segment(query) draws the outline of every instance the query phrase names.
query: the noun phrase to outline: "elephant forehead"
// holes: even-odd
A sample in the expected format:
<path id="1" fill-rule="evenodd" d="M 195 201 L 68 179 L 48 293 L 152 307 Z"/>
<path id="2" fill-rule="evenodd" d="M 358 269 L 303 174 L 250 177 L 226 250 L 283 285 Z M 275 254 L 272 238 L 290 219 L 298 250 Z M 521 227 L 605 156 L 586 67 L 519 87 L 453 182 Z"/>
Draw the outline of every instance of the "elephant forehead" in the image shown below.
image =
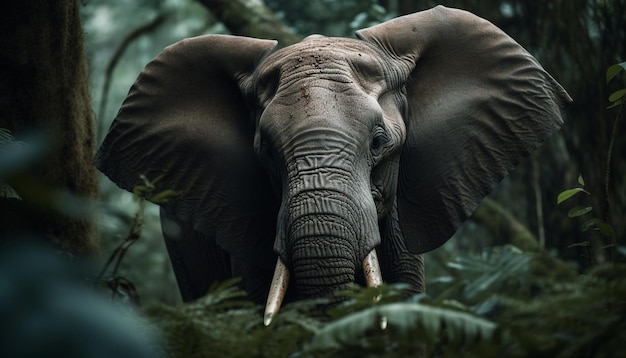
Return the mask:
<path id="1" fill-rule="evenodd" d="M 362 41 L 353 39 L 316 36 L 305 39 L 301 42 L 282 49 L 271 55 L 259 67 L 259 73 L 261 77 L 279 74 L 281 85 L 287 85 L 291 82 L 306 78 L 321 79 L 350 84 L 355 83 L 371 87 L 376 83 L 384 83 L 385 69 L 378 53 L 370 46 Z"/>

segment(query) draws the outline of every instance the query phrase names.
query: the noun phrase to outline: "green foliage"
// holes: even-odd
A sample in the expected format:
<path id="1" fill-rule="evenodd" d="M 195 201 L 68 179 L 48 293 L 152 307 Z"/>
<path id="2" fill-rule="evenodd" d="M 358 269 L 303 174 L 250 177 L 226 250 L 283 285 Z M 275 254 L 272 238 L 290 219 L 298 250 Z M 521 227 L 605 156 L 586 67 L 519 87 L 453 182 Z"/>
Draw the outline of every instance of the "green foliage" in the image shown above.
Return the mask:
<path id="1" fill-rule="evenodd" d="M 140 199 L 145 199 L 150 201 L 156 204 L 160 204 L 165 203 L 173 197 L 179 196 L 180 192 L 170 189 L 166 189 L 162 191 L 155 193 L 156 188 L 156 184 L 163 178 L 163 175 L 159 176 L 151 181 L 147 179 L 144 175 L 140 175 L 141 181 L 142 179 L 142 184 L 136 185 L 133 189 L 133 194 Z"/>
<path id="2" fill-rule="evenodd" d="M 532 300 L 520 301 L 513 298 L 501 302 L 501 313 L 498 320 L 506 334 L 509 347 L 504 350 L 507 356 L 517 356 L 521 357 L 534 356 L 569 357 L 577 356 L 612 357 L 625 356 L 626 348 L 622 343 L 625 337 L 626 322 L 622 318 L 626 316 L 626 305 L 622 302 L 626 294 L 626 266 L 613 264 L 596 267 L 586 275 L 569 281 L 554 282 L 547 291 Z"/>
<path id="3" fill-rule="evenodd" d="M 303 311 L 312 312 L 316 302 L 300 303 L 286 306 L 270 327 L 263 326 L 261 308 L 241 298 L 246 294 L 237 288 L 235 279 L 212 287 L 209 293 L 201 299 L 174 307 L 165 305 L 154 305 L 145 310 L 146 315 L 161 328 L 168 352 L 172 358 L 183 357 L 285 357 L 298 350 L 300 344 L 311 336 L 313 330 L 318 329 L 319 321 L 302 313 Z"/>
<path id="4" fill-rule="evenodd" d="M 565 190 L 558 195 L 557 200 L 557 204 L 560 204 L 569 199 L 573 197 L 579 193 L 585 193 L 589 195 L 591 195 L 592 194 L 588 191 L 584 189 L 585 182 L 582 176 L 582 175 L 579 174 L 578 179 L 578 184 L 581 186 Z"/>
<path id="5" fill-rule="evenodd" d="M 338 296 L 348 298 L 339 305 L 328 310 L 330 321 L 315 333 L 311 340 L 305 344 L 304 352 L 312 356 L 318 356 L 323 353 L 333 356 L 346 355 L 358 357 L 363 356 L 382 356 L 402 354 L 414 354 L 425 350 L 434 351 L 444 347 L 459 347 L 467 345 L 474 345 L 490 337 L 496 328 L 492 322 L 476 316 L 460 303 L 443 300 L 432 300 L 422 295 L 416 295 L 406 301 L 406 284 L 394 284 L 371 288 L 352 286 L 350 290 L 337 292 Z M 413 337 L 422 337 L 418 341 Z"/>
<path id="6" fill-rule="evenodd" d="M 622 71 L 626 71 L 626 62 L 621 62 L 623 63 L 615 64 L 613 65 L 608 68 L 606 72 L 606 82 L 608 83 L 614 78 Z"/>
<path id="7" fill-rule="evenodd" d="M 488 249 L 479 255 L 461 255 L 449 263 L 453 276 L 446 280 L 440 294 L 430 297 L 419 295 L 407 297 L 404 285 L 385 285 L 375 288 L 352 287 L 336 294 L 346 299 L 338 303 L 324 298 L 285 305 L 269 328 L 262 325 L 262 308 L 244 300 L 244 293 L 235 286 L 236 281 L 229 281 L 213 287 L 208 295 L 194 302 L 173 307 L 162 305 L 148 307 L 145 314 L 161 329 L 171 358 L 200 356 L 229 357 L 380 357 L 384 356 L 469 357 L 501 356 L 514 357 L 542 356 L 559 357 L 585 356 L 614 357 L 626 355 L 626 346 L 620 343 L 626 338 L 626 308 L 622 299 L 626 296 L 626 266 L 614 264 L 599 266 L 582 276 L 571 266 L 544 252 L 528 253 L 506 246 Z M 460 293 L 456 301 L 452 292 Z"/>
<path id="8" fill-rule="evenodd" d="M 597 217 L 586 218 L 580 227 L 581 231 L 586 232 L 591 230 L 598 232 L 607 238 L 611 238 L 615 235 L 612 226 L 602 219 Z M 590 192 L 584 188 L 585 182 L 581 174 L 579 175 L 578 180 L 579 187 L 577 187 L 565 190 L 558 195 L 556 203 L 561 204 L 580 193 L 584 193 L 590 196 Z M 590 205 L 577 205 L 568 210 L 568 217 L 573 218 L 583 217 L 592 212 L 594 208 Z M 577 246 L 581 246 L 581 244 L 588 245 L 590 244 L 587 240 L 586 242 L 575 244 Z"/>
<path id="9" fill-rule="evenodd" d="M 606 108 L 611 108 L 619 106 L 622 106 L 626 97 L 626 88 L 622 88 L 614 92 L 609 96 L 609 100 L 612 104 Z M 621 62 L 621 63 L 613 65 L 608 68 L 606 72 L 606 80 L 607 84 L 621 72 L 626 70 L 626 62 Z"/>
<path id="10" fill-rule="evenodd" d="M 384 7 L 380 5 L 374 0 L 370 0 L 370 7 L 364 11 L 358 13 L 350 23 L 350 29 L 353 31 L 373 26 L 391 19 L 391 18 L 395 17 L 395 14 L 389 13 Z"/>
<path id="11" fill-rule="evenodd" d="M 305 2 L 285 0 L 266 0 L 265 3 L 284 21 L 302 35 L 317 33 L 328 36 L 338 36 L 353 37 L 355 30 L 374 25 L 394 17 L 394 14 L 389 12 L 375 0 L 347 0 L 343 1 L 327 0 L 310 0 Z"/>
<path id="12" fill-rule="evenodd" d="M 456 277 L 439 278 L 441 280 L 455 283 L 446 285 L 447 289 L 440 293 L 439 297 L 450 299 L 455 298 L 467 303 L 473 303 L 487 298 L 494 292 L 506 291 L 514 293 L 526 289 L 531 283 L 524 280 L 529 278 L 528 274 L 531 255 L 523 252 L 513 246 L 498 247 L 475 255 L 460 256 L 448 263 L 448 267 Z"/>
<path id="13" fill-rule="evenodd" d="M 488 320 L 478 317 L 471 313 L 458 310 L 454 307 L 448 307 L 436 302 L 400 302 L 373 306 L 353 313 L 329 323 L 316 333 L 305 348 L 306 352 L 333 350 L 343 352 L 360 352 L 366 354 L 386 355 L 401 352 L 416 352 L 423 348 L 428 348 L 431 352 L 440 346 L 453 346 L 457 347 L 482 341 L 489 340 L 495 329 L 495 324 Z M 422 339 L 414 340 L 415 336 Z"/>
<path id="14" fill-rule="evenodd" d="M 135 213 L 127 235 L 121 243 L 113 250 L 101 271 L 97 279 L 97 283 L 104 286 L 111 291 L 113 299 L 120 299 L 124 301 L 130 301 L 136 304 L 140 304 L 140 295 L 134 283 L 129 279 L 122 276 L 119 272 L 122 262 L 129 250 L 140 238 L 144 223 L 144 219 L 145 199 L 157 204 L 165 203 L 172 197 L 180 195 L 180 193 L 172 189 L 168 189 L 155 193 L 157 184 L 163 176 L 159 176 L 153 180 L 149 180 L 145 175 L 139 175 L 142 183 L 133 187 L 133 193 L 139 205 Z"/>
<path id="15" fill-rule="evenodd" d="M 611 197 L 610 188 L 612 160 L 612 156 L 618 129 L 618 125 L 623 113 L 623 110 L 626 97 L 626 88 L 622 88 L 612 93 L 608 99 L 612 104 L 606 108 L 620 107 L 613 123 L 613 126 L 606 156 L 604 186 L 604 199 L 606 203 L 604 218 L 596 217 L 587 218 L 580 227 L 582 232 L 597 232 L 604 237 L 602 248 L 608 249 L 609 259 L 613 260 L 615 249 L 617 245 L 617 236 L 613 227 L 609 222 L 612 201 Z M 561 204 L 580 193 L 592 194 L 584 188 L 585 182 L 581 174 L 578 179 L 579 186 L 574 188 L 568 189 L 560 193 L 557 197 L 557 203 Z M 606 71 L 606 84 L 610 83 L 620 73 L 626 70 L 626 62 L 622 62 L 611 66 Z M 592 205 L 578 205 L 571 208 L 568 212 L 569 218 L 576 218 L 585 216 L 593 211 Z M 570 246 L 591 246 L 592 241 L 588 240 Z M 590 257 L 594 260 L 594 253 L 589 249 Z"/>

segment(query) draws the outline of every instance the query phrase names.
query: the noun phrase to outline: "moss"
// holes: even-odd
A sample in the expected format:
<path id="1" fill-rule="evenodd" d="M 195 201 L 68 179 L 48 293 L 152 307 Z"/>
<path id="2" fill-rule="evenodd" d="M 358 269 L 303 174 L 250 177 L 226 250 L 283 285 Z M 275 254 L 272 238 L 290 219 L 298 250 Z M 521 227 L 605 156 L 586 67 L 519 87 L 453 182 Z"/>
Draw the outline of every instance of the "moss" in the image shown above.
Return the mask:
<path id="1" fill-rule="evenodd" d="M 79 2 L 73 0 L 41 1 L 9 2 L 3 8 L 2 31 L 3 35 L 0 41 L 0 76 L 3 80 L 0 84 L 0 127 L 8 129 L 18 137 L 24 137 L 35 132 L 42 134 L 48 149 L 43 157 L 33 166 L 28 174 L 50 188 L 66 190 L 82 198 L 95 198 L 97 194 L 97 176 L 91 160 L 95 149 L 94 118 L 91 107 L 83 46 L 82 31 L 78 10 Z M 73 219 L 43 211 L 34 210 L 29 220 L 31 229 L 43 234 L 69 251 L 75 253 L 93 252 L 96 247 L 93 224 L 88 220 Z"/>

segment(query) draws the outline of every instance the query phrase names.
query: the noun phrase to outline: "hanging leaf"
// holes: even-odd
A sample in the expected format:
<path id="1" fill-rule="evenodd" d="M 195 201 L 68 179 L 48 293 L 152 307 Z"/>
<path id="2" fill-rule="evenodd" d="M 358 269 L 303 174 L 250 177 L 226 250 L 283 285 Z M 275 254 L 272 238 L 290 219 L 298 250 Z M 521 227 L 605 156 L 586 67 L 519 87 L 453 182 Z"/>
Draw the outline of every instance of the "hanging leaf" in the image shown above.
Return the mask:
<path id="1" fill-rule="evenodd" d="M 590 241 L 582 241 L 584 242 L 580 242 L 568 245 L 567 247 L 569 248 L 580 247 L 587 247 L 591 245 Z"/>
<path id="2" fill-rule="evenodd" d="M 599 218 L 592 218 L 583 223 L 581 227 L 581 231 L 587 231 L 591 229 L 599 231 L 603 235 L 607 237 L 613 237 L 613 230 L 611 226 L 603 220 Z"/>
<path id="3" fill-rule="evenodd" d="M 621 89 L 614 92 L 609 96 L 609 101 L 614 102 L 619 101 L 617 100 L 622 100 L 623 98 L 626 94 L 626 88 L 622 89 Z"/>
<path id="4" fill-rule="evenodd" d="M 620 100 L 607 107 L 607 109 L 610 109 L 621 105 L 623 102 L 624 101 Z"/>
<path id="5" fill-rule="evenodd" d="M 608 83 L 619 73 L 624 70 L 626 70 L 626 62 L 621 62 L 623 63 L 616 64 L 609 67 L 606 72 L 606 82 Z"/>
<path id="6" fill-rule="evenodd" d="M 573 189 L 568 189 L 560 193 L 557 198 L 557 204 L 560 204 L 566 200 L 581 192 L 585 193 L 590 194 L 589 192 L 582 188 L 571 188 Z"/>
<path id="7" fill-rule="evenodd" d="M 573 218 L 581 216 L 588 213 L 592 211 L 593 208 L 589 206 L 586 207 L 582 206 L 575 206 L 574 208 L 570 209 L 568 213 L 568 217 Z"/>
<path id="8" fill-rule="evenodd" d="M 578 178 L 577 180 L 580 185 L 584 187 L 585 186 L 585 182 L 583 176 L 582 178 L 582 174 L 579 174 Z"/>
<path id="9" fill-rule="evenodd" d="M 606 237 L 612 237 L 613 235 L 613 229 L 609 224 L 605 222 L 602 222 L 597 225 L 597 226 L 600 233 Z"/>

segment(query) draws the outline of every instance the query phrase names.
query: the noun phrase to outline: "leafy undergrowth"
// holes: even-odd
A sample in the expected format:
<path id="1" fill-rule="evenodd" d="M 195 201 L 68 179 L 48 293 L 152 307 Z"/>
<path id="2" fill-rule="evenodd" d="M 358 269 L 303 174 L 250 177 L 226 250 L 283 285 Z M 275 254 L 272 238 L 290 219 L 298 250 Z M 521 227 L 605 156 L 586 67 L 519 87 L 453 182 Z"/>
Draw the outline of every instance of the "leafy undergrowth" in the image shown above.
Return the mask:
<path id="1" fill-rule="evenodd" d="M 377 288 L 354 288 L 337 294 L 347 299 L 330 307 L 325 300 L 304 301 L 286 305 L 268 328 L 262 325 L 262 308 L 246 301 L 244 293 L 238 290 L 235 280 L 215 285 L 207 296 L 195 302 L 176 306 L 155 305 L 147 308 L 145 313 L 161 330 L 170 357 L 380 357 L 384 356 L 467 357 L 540 357 L 626 357 L 626 296 L 626 265 L 615 264 L 597 267 L 584 275 L 578 275 L 574 269 L 546 253 L 526 253 L 509 246 L 488 249 L 481 254 L 459 257 L 448 264 L 451 276 L 434 281 L 432 296 L 418 295 L 407 298 L 402 285 L 387 285 Z"/>

